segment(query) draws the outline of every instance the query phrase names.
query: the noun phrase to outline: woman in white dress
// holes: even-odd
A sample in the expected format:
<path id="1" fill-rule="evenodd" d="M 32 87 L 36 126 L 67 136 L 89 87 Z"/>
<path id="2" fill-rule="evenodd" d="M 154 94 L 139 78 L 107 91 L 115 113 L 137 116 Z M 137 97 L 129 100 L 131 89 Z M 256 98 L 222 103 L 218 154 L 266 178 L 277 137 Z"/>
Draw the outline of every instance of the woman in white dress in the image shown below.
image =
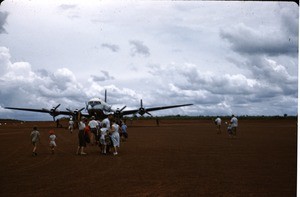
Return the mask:
<path id="1" fill-rule="evenodd" d="M 119 129 L 119 125 L 113 122 L 113 123 L 109 131 L 111 135 L 111 138 L 114 150 L 113 155 L 117 155 L 118 154 L 117 149 L 117 147 L 120 147 L 120 140 Z"/>

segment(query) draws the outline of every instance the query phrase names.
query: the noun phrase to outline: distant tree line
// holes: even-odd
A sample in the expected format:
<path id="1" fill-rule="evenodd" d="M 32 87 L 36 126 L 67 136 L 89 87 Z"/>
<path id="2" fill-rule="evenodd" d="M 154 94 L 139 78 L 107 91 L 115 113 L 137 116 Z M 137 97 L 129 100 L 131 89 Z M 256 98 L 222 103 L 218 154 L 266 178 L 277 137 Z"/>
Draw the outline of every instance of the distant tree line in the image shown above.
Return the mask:
<path id="1" fill-rule="evenodd" d="M 165 116 L 149 117 L 151 116 L 143 117 L 124 117 L 127 119 L 145 119 L 143 120 L 152 119 L 156 119 L 158 118 L 162 120 L 165 119 L 191 120 L 196 119 L 213 119 L 217 117 L 217 116 L 207 116 L 203 115 L 195 116 L 189 116 L 183 115 L 185 116 L 179 115 L 168 115 L 170 116 Z M 261 115 L 261 116 L 256 115 L 256 116 L 245 115 L 237 116 L 239 120 L 240 119 L 297 119 L 298 116 L 289 116 L 286 114 L 285 114 L 282 116 L 278 115 L 270 116 Z M 219 116 L 222 119 L 229 119 L 232 117 L 230 116 Z"/>
<path id="2" fill-rule="evenodd" d="M 164 120 L 170 119 L 173 120 L 194 120 L 201 119 L 205 120 L 206 119 L 210 120 L 215 118 L 218 116 L 207 116 L 203 115 L 195 116 L 189 116 L 183 115 L 185 116 L 179 115 L 170 115 L 166 116 L 159 116 L 153 117 L 149 116 L 143 117 L 145 116 L 139 117 L 124 116 L 123 118 L 126 119 L 138 120 L 136 119 L 147 120 L 157 119 Z M 253 116 L 247 115 L 243 115 L 237 116 L 239 120 L 240 119 L 267 119 L 297 119 L 298 115 L 290 116 L 286 114 L 285 114 L 283 115 L 278 115 L 270 116 L 260 115 Z M 25 121 L 14 119 L 0 119 L 1 122 L 23 122 Z M 232 117 L 230 116 L 219 116 L 220 118 L 224 120 L 229 119 Z M 69 120 L 69 117 L 63 117 L 59 120 L 65 121 Z"/>

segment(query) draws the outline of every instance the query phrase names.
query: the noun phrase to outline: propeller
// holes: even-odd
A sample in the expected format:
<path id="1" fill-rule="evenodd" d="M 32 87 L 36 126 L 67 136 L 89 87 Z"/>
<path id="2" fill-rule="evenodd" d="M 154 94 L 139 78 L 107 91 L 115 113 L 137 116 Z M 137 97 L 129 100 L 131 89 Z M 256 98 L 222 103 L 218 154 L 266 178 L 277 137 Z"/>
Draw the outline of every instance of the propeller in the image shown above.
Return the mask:
<path id="1" fill-rule="evenodd" d="M 74 111 L 67 108 L 65 109 L 68 111 L 72 113 L 73 120 L 79 120 L 81 115 L 81 111 L 85 109 L 85 107 L 81 108 L 79 111 L 78 109 L 74 110 Z"/>
<path id="2" fill-rule="evenodd" d="M 147 114 L 151 116 L 152 118 L 152 114 L 150 114 L 143 106 L 143 102 L 141 98 L 140 103 L 140 107 L 138 111 L 134 114 L 135 117 L 137 113 L 141 115 L 142 116 L 145 114 Z"/>
<path id="3" fill-rule="evenodd" d="M 115 111 L 115 116 L 118 120 L 119 119 L 122 117 L 122 111 L 128 106 L 125 106 L 120 109 L 118 107 Z"/>
<path id="4" fill-rule="evenodd" d="M 49 110 L 44 108 L 41 110 L 48 111 L 49 114 L 53 117 L 53 121 L 55 121 L 55 118 L 58 114 L 59 116 L 59 111 L 57 111 L 58 107 L 62 104 L 58 104 L 57 106 L 52 108 L 52 109 Z"/>

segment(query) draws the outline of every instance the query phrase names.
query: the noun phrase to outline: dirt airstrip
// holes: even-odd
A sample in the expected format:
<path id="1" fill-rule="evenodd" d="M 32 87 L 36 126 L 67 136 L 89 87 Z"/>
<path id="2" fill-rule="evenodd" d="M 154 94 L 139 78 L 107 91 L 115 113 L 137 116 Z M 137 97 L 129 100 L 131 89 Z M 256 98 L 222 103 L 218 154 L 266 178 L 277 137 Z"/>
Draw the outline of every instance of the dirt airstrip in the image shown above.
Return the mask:
<path id="1" fill-rule="evenodd" d="M 129 139 L 121 144 L 118 156 L 106 155 L 101 155 L 98 146 L 90 146 L 86 148 L 87 156 L 75 156 L 77 145 L 77 131 L 71 134 L 66 128 L 54 129 L 58 138 L 56 153 L 52 155 L 48 146 L 48 131 L 56 125 L 52 122 L 26 122 L 22 124 L 18 122 L 1 122 L 0 129 L 1 148 L 0 153 L 0 196 L 256 196 L 296 196 L 297 168 L 297 119 L 249 120 L 239 119 L 238 138 L 234 139 L 228 138 L 224 124 L 221 136 L 217 134 L 215 126 L 211 120 L 161 120 L 159 127 L 154 120 L 136 120 L 132 122 L 127 122 L 128 127 Z M 35 124 L 42 135 L 37 158 L 31 155 L 32 147 L 29 136 Z"/>

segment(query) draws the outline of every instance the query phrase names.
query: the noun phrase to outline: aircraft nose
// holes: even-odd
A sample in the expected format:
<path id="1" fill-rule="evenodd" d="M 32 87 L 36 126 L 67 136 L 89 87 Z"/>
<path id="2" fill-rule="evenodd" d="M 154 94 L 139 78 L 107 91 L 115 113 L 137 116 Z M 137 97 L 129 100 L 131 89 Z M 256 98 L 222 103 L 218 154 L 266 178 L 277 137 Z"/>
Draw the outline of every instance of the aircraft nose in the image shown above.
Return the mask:
<path id="1" fill-rule="evenodd" d="M 93 109 L 102 109 L 103 108 L 101 104 L 93 104 L 95 105 L 90 105 L 90 108 Z"/>

